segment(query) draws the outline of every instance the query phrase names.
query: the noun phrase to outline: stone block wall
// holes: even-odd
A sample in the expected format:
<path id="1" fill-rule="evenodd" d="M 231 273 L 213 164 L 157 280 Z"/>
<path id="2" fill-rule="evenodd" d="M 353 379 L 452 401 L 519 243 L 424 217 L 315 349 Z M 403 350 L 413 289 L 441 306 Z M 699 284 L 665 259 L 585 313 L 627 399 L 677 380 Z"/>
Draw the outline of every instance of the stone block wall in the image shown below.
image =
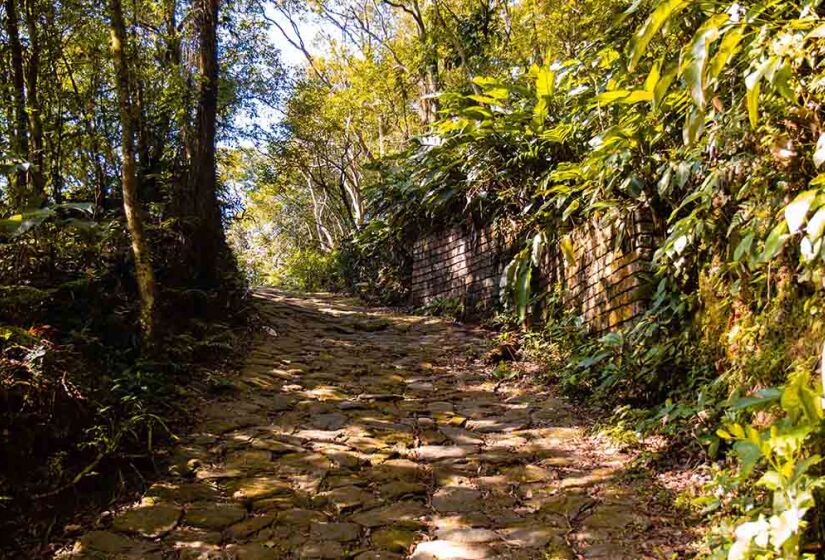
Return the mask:
<path id="1" fill-rule="evenodd" d="M 595 222 L 580 225 L 570 233 L 576 261 L 568 263 L 558 248 L 548 251 L 543 263 L 534 273 L 534 287 L 540 291 L 561 284 L 563 305 L 582 317 L 585 323 L 595 332 L 601 332 L 621 326 L 644 311 L 648 298 L 646 275 L 655 246 L 652 219 L 642 214 L 637 214 L 624 227 L 602 226 Z M 411 297 L 411 305 L 422 306 L 441 298 L 455 299 L 463 303 L 467 317 L 490 315 L 498 305 L 500 279 L 505 267 L 520 247 L 496 234 L 489 228 L 456 228 L 425 236 L 414 246 Z"/>
<path id="2" fill-rule="evenodd" d="M 499 280 L 504 268 L 513 256 L 512 245 L 488 228 L 456 227 L 451 229 L 433 234 L 418 240 L 413 249 L 413 265 L 411 295 L 411 304 L 415 306 L 426 305 L 440 299 L 455 299 L 462 303 L 467 317 L 477 317 L 492 313 L 498 302 Z"/>
<path id="3" fill-rule="evenodd" d="M 582 317 L 585 323 L 597 332 L 613 329 L 635 318 L 645 310 L 649 295 L 647 276 L 655 247 L 654 226 L 649 216 L 637 214 L 622 228 L 615 226 L 601 226 L 596 222 L 579 225 L 570 235 L 576 259 L 571 263 L 560 257 L 552 259 L 544 273 L 563 284 L 562 297 L 565 307 L 573 310 Z"/>

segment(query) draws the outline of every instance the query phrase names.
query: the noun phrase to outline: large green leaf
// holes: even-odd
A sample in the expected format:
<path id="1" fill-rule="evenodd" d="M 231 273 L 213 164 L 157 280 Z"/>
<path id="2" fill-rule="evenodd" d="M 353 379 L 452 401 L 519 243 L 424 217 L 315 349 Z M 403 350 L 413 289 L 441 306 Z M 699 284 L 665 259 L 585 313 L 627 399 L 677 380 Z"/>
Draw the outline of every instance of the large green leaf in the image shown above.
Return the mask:
<path id="1" fill-rule="evenodd" d="M 662 0 L 657 6 L 644 23 L 637 31 L 631 41 L 630 46 L 630 60 L 628 66 L 630 70 L 634 70 L 639 61 L 646 51 L 649 44 L 656 33 L 663 27 L 667 20 L 689 4 L 688 0 Z"/>
<path id="2" fill-rule="evenodd" d="M 749 121 L 752 128 L 756 128 L 759 118 L 759 114 L 758 110 L 759 106 L 760 84 L 759 81 L 762 77 L 760 76 L 752 74 L 746 80 L 747 91 L 746 92 L 746 99 Z"/>
<path id="3" fill-rule="evenodd" d="M 762 453 L 760 447 L 752 441 L 738 441 L 734 444 L 733 448 L 740 461 L 741 474 L 745 476 L 749 475 L 762 457 Z"/>
<path id="4" fill-rule="evenodd" d="M 17 237 L 25 233 L 38 226 L 56 214 L 53 208 L 42 208 L 17 214 L 5 219 L 0 219 L 0 236 L 9 237 Z"/>
<path id="5" fill-rule="evenodd" d="M 754 239 L 754 233 L 752 232 L 742 238 L 736 248 L 734 252 L 734 261 L 739 262 L 741 261 L 743 256 L 749 255 Z"/>
<path id="6" fill-rule="evenodd" d="M 600 103 L 606 104 L 610 104 L 627 97 L 631 94 L 631 91 L 623 89 L 619 90 L 606 91 L 596 96 L 596 101 Z"/>
<path id="7" fill-rule="evenodd" d="M 519 270 L 519 274 L 517 279 L 516 294 L 516 305 L 520 322 L 524 322 L 526 318 L 530 297 L 530 290 L 532 275 L 532 267 L 529 260 L 525 260 Z"/>
<path id="8" fill-rule="evenodd" d="M 813 243 L 814 242 L 821 238 L 824 230 L 825 230 L 825 207 L 821 207 L 815 212 L 806 225 L 806 233 Z"/>
<path id="9" fill-rule="evenodd" d="M 683 130 L 683 140 L 686 145 L 694 145 L 701 135 L 704 127 L 705 119 L 705 113 L 700 107 L 694 107 L 687 113 L 685 124 Z"/>
<path id="10" fill-rule="evenodd" d="M 825 134 L 821 134 L 818 139 L 813 157 L 813 160 L 816 167 L 820 167 L 825 161 Z"/>
<path id="11" fill-rule="evenodd" d="M 756 128 L 759 118 L 759 101 L 761 86 L 761 81 L 768 69 L 777 62 L 777 58 L 773 57 L 763 61 L 751 72 L 747 75 L 745 80 L 746 90 L 746 102 L 750 124 L 752 128 Z"/>
<path id="12" fill-rule="evenodd" d="M 785 219 L 787 223 L 789 232 L 792 234 L 799 232 L 804 224 L 809 210 L 817 195 L 817 190 L 809 190 L 801 193 L 789 204 L 785 208 L 784 213 Z"/>
<path id="13" fill-rule="evenodd" d="M 668 91 L 678 72 L 678 65 L 674 63 L 670 63 L 662 73 L 653 90 L 653 101 L 652 105 L 655 110 L 660 106 Z"/>
<path id="14" fill-rule="evenodd" d="M 726 14 L 716 14 L 707 20 L 697 31 L 687 49 L 682 71 L 685 81 L 688 86 L 690 94 L 695 104 L 701 109 L 705 104 L 705 89 L 706 85 L 705 68 L 709 55 L 710 46 L 717 40 L 720 34 L 719 29 L 730 17 Z"/>
<path id="15" fill-rule="evenodd" d="M 560 242 L 560 246 L 563 255 L 568 266 L 575 266 L 576 262 L 576 257 L 575 252 L 572 241 L 569 235 L 566 235 L 561 238 Z"/>
<path id="16" fill-rule="evenodd" d="M 760 390 L 749 396 L 738 399 L 731 407 L 732 410 L 741 410 L 773 404 L 779 401 L 782 394 L 781 388 L 766 388 Z"/>
<path id="17" fill-rule="evenodd" d="M 645 80 L 644 85 L 644 90 L 652 94 L 655 90 L 661 76 L 662 59 L 655 62 L 652 66 Z"/>
<path id="18" fill-rule="evenodd" d="M 539 99 L 551 96 L 554 92 L 555 86 L 555 73 L 548 68 L 543 67 L 538 70 L 538 73 L 536 79 L 536 92 Z"/>
<path id="19" fill-rule="evenodd" d="M 766 239 L 763 251 L 760 257 L 760 261 L 767 262 L 773 259 L 781 250 L 788 237 L 788 230 L 786 221 L 782 220 L 770 233 L 767 239 Z"/>
<path id="20" fill-rule="evenodd" d="M 714 79 L 718 77 L 724 68 L 737 52 L 739 44 L 744 34 L 743 26 L 736 26 L 725 32 L 720 42 L 717 50 L 709 65 L 708 72 L 709 77 Z"/>

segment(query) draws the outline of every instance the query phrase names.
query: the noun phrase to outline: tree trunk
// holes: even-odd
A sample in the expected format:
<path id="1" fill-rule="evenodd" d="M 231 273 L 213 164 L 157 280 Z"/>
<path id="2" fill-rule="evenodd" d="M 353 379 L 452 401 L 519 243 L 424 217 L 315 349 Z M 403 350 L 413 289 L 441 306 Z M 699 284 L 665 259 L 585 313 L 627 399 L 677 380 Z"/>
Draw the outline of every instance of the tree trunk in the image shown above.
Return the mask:
<path id="1" fill-rule="evenodd" d="M 19 25 L 16 0 L 5 0 L 6 16 L 6 27 L 11 55 L 11 67 L 12 89 L 14 104 L 14 124 L 9 126 L 11 132 L 12 147 L 17 157 L 22 158 L 28 158 L 28 147 L 27 124 L 25 92 L 25 78 L 23 64 L 23 52 L 19 34 Z M 29 199 L 27 185 L 27 172 L 22 168 L 17 171 L 15 188 L 11 198 L 13 207 L 22 208 L 29 205 Z"/>
<path id="2" fill-rule="evenodd" d="M 198 54 L 199 86 L 192 154 L 187 183 L 185 207 L 187 211 L 185 218 L 192 223 L 189 231 L 190 257 L 195 279 L 204 286 L 213 287 L 219 283 L 221 270 L 227 251 L 217 196 L 216 157 L 216 125 L 218 102 L 218 55 L 217 32 L 219 0 L 196 0 L 193 6 L 199 45 Z"/>
<path id="3" fill-rule="evenodd" d="M 31 140 L 29 159 L 33 166 L 31 170 L 32 194 L 32 201 L 37 204 L 45 200 L 44 161 L 44 146 L 42 120 L 42 110 L 39 97 L 38 83 L 40 71 L 41 49 L 39 33 L 37 24 L 34 0 L 26 0 L 24 6 L 27 29 L 29 37 L 29 56 L 26 77 L 26 89 Z"/>
<path id="4" fill-rule="evenodd" d="M 138 190 L 135 151 L 135 124 L 129 89 L 129 68 L 124 50 L 126 42 L 126 33 L 120 0 L 110 0 L 111 22 L 111 48 L 116 74 L 116 85 L 122 132 L 122 185 L 124 210 L 131 239 L 136 272 L 136 278 L 141 304 L 140 320 L 144 343 L 149 346 L 153 343 L 155 332 L 154 310 L 155 304 L 155 283 L 148 244 L 146 240 L 141 209 L 137 194 Z"/>

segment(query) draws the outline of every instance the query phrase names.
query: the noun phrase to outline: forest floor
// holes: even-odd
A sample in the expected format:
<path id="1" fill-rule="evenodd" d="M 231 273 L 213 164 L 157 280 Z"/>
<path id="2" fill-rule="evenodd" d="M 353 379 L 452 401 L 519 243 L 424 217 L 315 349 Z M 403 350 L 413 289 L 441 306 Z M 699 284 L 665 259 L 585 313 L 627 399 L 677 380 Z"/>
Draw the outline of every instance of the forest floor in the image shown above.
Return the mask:
<path id="1" fill-rule="evenodd" d="M 337 295 L 294 296 L 271 290 L 259 290 L 255 295 L 264 324 L 240 372 L 226 379 L 226 391 L 200 411 L 196 428 L 175 445 L 166 478 L 153 484 L 140 502 L 103 517 L 58 558 L 222 559 L 329 558 L 386 559 L 582 558 L 597 559 L 684 557 L 692 537 L 686 520 L 652 479 L 629 467 L 632 458 L 590 434 L 588 419 L 548 387 L 521 380 L 502 381 L 491 375 L 492 366 L 481 359 L 492 343 L 488 332 L 438 319 L 372 310 Z"/>

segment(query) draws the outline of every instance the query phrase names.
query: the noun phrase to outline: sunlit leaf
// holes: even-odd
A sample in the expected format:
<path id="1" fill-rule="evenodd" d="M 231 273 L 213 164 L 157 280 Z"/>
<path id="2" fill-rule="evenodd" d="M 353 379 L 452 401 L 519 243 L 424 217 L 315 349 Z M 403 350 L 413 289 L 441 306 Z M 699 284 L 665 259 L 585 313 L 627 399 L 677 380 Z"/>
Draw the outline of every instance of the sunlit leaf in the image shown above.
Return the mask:
<path id="1" fill-rule="evenodd" d="M 704 127 L 705 115 L 704 111 L 698 107 L 694 107 L 688 112 L 683 130 L 683 140 L 686 145 L 691 145 L 696 143 L 700 136 Z"/>
<path id="2" fill-rule="evenodd" d="M 520 323 L 525 321 L 530 299 L 530 287 L 532 276 L 532 268 L 528 260 L 521 268 L 519 272 L 519 276 L 517 280 L 516 293 L 516 302 Z"/>
<path id="3" fill-rule="evenodd" d="M 485 95 L 471 94 L 466 97 L 479 103 L 491 105 L 501 105 L 501 100 L 496 98 Z"/>
<path id="4" fill-rule="evenodd" d="M 778 402 L 781 396 L 782 392 L 779 388 L 767 388 L 766 389 L 762 389 L 747 397 L 741 398 L 734 402 L 730 410 L 740 410 L 768 405 Z"/>
<path id="5" fill-rule="evenodd" d="M 752 128 L 756 128 L 758 123 L 759 115 L 758 111 L 759 103 L 760 86 L 759 81 L 762 77 L 755 73 L 748 76 L 746 80 L 747 91 L 746 94 L 746 99 L 749 121 Z"/>
<path id="6" fill-rule="evenodd" d="M 743 36 L 744 31 L 741 26 L 736 26 L 725 33 L 720 41 L 719 46 L 714 56 L 711 60 L 708 67 L 708 76 L 711 78 L 717 78 L 725 67 L 736 53 Z"/>
<path id="7" fill-rule="evenodd" d="M 536 79 L 536 92 L 539 99 L 546 97 L 552 96 L 555 88 L 555 73 L 548 68 L 543 67 L 539 69 Z"/>
<path id="8" fill-rule="evenodd" d="M 566 235 L 561 238 L 560 242 L 560 246 L 568 266 L 574 266 L 576 263 L 576 258 L 574 249 L 572 241 L 569 235 Z"/>
<path id="9" fill-rule="evenodd" d="M 738 262 L 742 260 L 742 257 L 750 253 L 751 248 L 754 240 L 754 233 L 752 232 L 742 238 L 736 248 L 734 252 L 734 261 Z"/>
<path id="10" fill-rule="evenodd" d="M 760 447 L 751 441 L 738 441 L 734 444 L 733 448 L 740 461 L 740 469 L 743 476 L 746 476 L 750 474 L 762 456 L 762 453 Z"/>
<path id="11" fill-rule="evenodd" d="M 655 109 L 659 107 L 667 94 L 669 88 L 678 73 L 678 64 L 672 63 L 666 67 L 666 68 L 655 85 L 653 93 L 653 108 Z"/>
<path id="12" fill-rule="evenodd" d="M 643 90 L 634 90 L 627 96 L 619 99 L 618 102 L 622 104 L 632 104 L 640 102 L 647 102 L 652 101 L 653 95 L 651 91 Z"/>
<path id="13" fill-rule="evenodd" d="M 565 221 L 579 208 L 580 204 L 579 200 L 573 200 L 562 213 L 562 220 Z"/>
<path id="14" fill-rule="evenodd" d="M 689 3 L 688 0 L 665 0 L 660 2 L 641 27 L 638 29 L 630 43 L 630 60 L 628 66 L 630 70 L 634 70 L 639 61 L 644 54 L 653 37 L 665 24 L 667 20 L 682 9 Z"/>
<path id="15" fill-rule="evenodd" d="M 747 75 L 745 79 L 746 91 L 746 102 L 750 124 L 752 128 L 756 128 L 759 118 L 759 99 L 761 87 L 761 81 L 764 75 L 771 65 L 777 62 L 777 58 L 773 57 L 761 62 L 757 68 Z"/>
<path id="16" fill-rule="evenodd" d="M 596 100 L 601 103 L 608 104 L 612 103 L 625 98 L 631 94 L 631 91 L 627 90 L 614 90 L 610 91 L 604 92 L 596 96 Z"/>
<path id="17" fill-rule="evenodd" d="M 791 203 L 787 205 L 784 211 L 785 220 L 787 222 L 789 233 L 794 234 L 801 230 L 806 218 L 811 205 L 816 197 L 818 191 L 812 190 L 808 190 L 798 195 Z"/>
<path id="18" fill-rule="evenodd" d="M 813 157 L 814 164 L 819 168 L 825 161 L 825 134 L 821 134 L 818 139 Z"/>
<path id="19" fill-rule="evenodd" d="M 696 33 L 687 48 L 687 55 L 683 70 L 683 75 L 688 86 L 692 98 L 697 107 L 703 108 L 705 104 L 705 67 L 709 54 L 711 44 L 719 38 L 719 27 L 727 21 L 729 16 L 723 13 L 714 15 L 705 22 Z"/>
<path id="20" fill-rule="evenodd" d="M 806 228 L 806 232 L 812 242 L 814 242 L 822 237 L 823 232 L 825 229 L 825 207 L 820 207 L 808 221 Z"/>
<path id="21" fill-rule="evenodd" d="M 791 80 L 793 73 L 791 66 L 786 62 L 773 73 L 771 79 L 771 83 L 776 90 L 786 99 L 790 101 L 795 101 L 795 95 L 791 87 Z"/>
<path id="22" fill-rule="evenodd" d="M 652 94 L 654 92 L 655 88 L 659 81 L 661 74 L 662 58 L 653 64 L 644 84 L 644 90 Z"/>
<path id="23" fill-rule="evenodd" d="M 531 261 L 533 265 L 537 267 L 541 265 L 541 257 L 547 240 L 546 236 L 543 232 L 535 235 L 533 238 L 531 246 Z"/>
<path id="24" fill-rule="evenodd" d="M 760 261 L 765 262 L 772 260 L 781 250 L 788 237 L 787 223 L 783 220 L 771 231 L 765 242 L 765 245 L 762 253 L 760 257 Z"/>

